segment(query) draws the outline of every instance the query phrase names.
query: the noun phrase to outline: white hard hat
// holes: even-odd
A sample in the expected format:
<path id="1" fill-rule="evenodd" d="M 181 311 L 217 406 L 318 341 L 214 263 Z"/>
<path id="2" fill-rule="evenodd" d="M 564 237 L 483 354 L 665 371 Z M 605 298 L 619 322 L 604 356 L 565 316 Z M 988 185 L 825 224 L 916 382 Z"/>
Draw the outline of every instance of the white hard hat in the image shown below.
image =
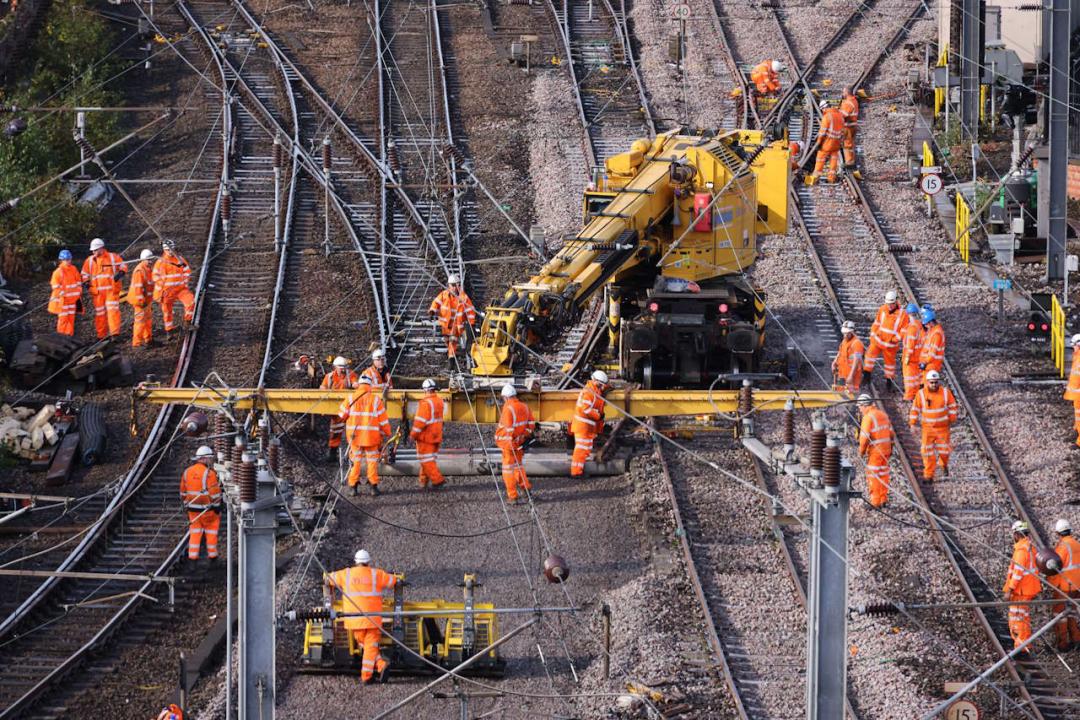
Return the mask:
<path id="1" fill-rule="evenodd" d="M 512 383 L 507 383 L 502 386 L 501 392 L 501 396 L 504 398 L 516 397 L 517 393 L 516 389 Z"/>
<path id="2" fill-rule="evenodd" d="M 926 381 L 936 381 L 940 380 L 940 373 L 936 371 L 931 370 L 926 373 Z"/>
<path id="3" fill-rule="evenodd" d="M 214 456 L 214 452 L 211 447 L 204 445 L 198 448 L 195 453 L 195 458 L 197 459 Z"/>
<path id="4" fill-rule="evenodd" d="M 90 243 L 90 251 L 92 252 L 96 251 L 105 247 L 104 241 L 100 238 L 93 238 Z"/>
<path id="5" fill-rule="evenodd" d="M 819 102 L 818 108 L 823 111 L 829 107 L 829 104 L 827 100 L 823 99 Z"/>
<path id="6" fill-rule="evenodd" d="M 385 358 L 385 351 L 381 349 L 377 349 L 372 352 L 372 360 L 383 359 Z"/>
<path id="7" fill-rule="evenodd" d="M 422 385 L 422 389 L 427 390 L 434 390 L 437 388 L 437 384 L 434 379 L 428 378 L 423 381 Z"/>
<path id="8" fill-rule="evenodd" d="M 609 377 L 604 371 L 600 370 L 596 370 L 592 373 L 591 378 L 592 380 L 600 383 L 607 384 L 609 383 Z"/>
<path id="9" fill-rule="evenodd" d="M 448 284 L 460 284 L 460 277 L 455 274 L 449 274 L 448 277 Z"/>
<path id="10" fill-rule="evenodd" d="M 872 403 L 872 398 L 869 394 L 863 393 L 858 396 L 857 401 L 857 405 L 861 406 L 868 405 Z"/>
<path id="11" fill-rule="evenodd" d="M 153 258 L 153 252 L 149 249 L 143 249 L 140 254 L 140 260 L 147 260 Z"/>
<path id="12" fill-rule="evenodd" d="M 366 375 L 360 375 L 357 382 L 358 384 L 367 385 L 371 385 L 371 379 Z"/>
<path id="13" fill-rule="evenodd" d="M 1059 534 L 1062 534 L 1071 532 L 1071 526 L 1070 522 L 1066 519 L 1063 518 L 1056 521 L 1054 527 L 1054 531 Z"/>
<path id="14" fill-rule="evenodd" d="M 347 359 L 342 356 L 336 356 L 333 361 L 333 366 L 342 368 L 347 367 L 348 363 Z"/>
<path id="15" fill-rule="evenodd" d="M 1021 520 L 1017 520 L 1012 524 L 1011 528 L 1012 532 L 1025 534 L 1029 532 L 1029 527 L 1027 522 Z"/>
<path id="16" fill-rule="evenodd" d="M 370 554 L 364 549 L 360 549 L 355 553 L 354 557 L 354 561 L 356 564 L 365 565 L 369 564 L 371 560 Z"/>
<path id="17" fill-rule="evenodd" d="M 896 302 L 897 298 L 897 294 L 895 290 L 888 290 L 885 295 L 885 303 L 891 303 Z"/>
<path id="18" fill-rule="evenodd" d="M 848 320 L 843 323 L 841 327 L 842 333 L 846 334 L 855 332 L 855 325 L 853 321 Z"/>
<path id="19" fill-rule="evenodd" d="M 777 60 L 772 60 L 771 67 L 774 72 L 780 72 L 784 70 L 784 64 Z"/>
<path id="20" fill-rule="evenodd" d="M 1079 345 L 1080 345 L 1080 334 L 1075 334 L 1071 337 L 1070 344 L 1074 346 Z"/>

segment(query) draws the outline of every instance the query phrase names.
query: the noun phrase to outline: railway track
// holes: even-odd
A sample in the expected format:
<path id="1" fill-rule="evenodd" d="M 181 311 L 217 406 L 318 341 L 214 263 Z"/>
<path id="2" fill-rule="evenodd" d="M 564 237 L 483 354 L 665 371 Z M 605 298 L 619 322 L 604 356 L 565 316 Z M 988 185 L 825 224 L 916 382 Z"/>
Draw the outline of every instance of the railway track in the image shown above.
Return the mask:
<path id="1" fill-rule="evenodd" d="M 222 109 L 215 133 L 222 148 L 221 171 L 222 187 L 210 225 L 197 291 L 197 329 L 185 339 L 173 384 L 208 379 L 212 371 L 230 382 L 250 381 L 260 367 L 248 358 L 261 358 L 273 332 L 274 300 L 280 290 L 285 264 L 265 226 L 274 216 L 273 152 L 271 137 L 259 130 L 256 116 L 242 103 L 230 104 L 227 93 L 215 92 Z M 0 717 L 57 717 L 63 715 L 68 704 L 114 666 L 106 659 L 90 660 L 123 627 L 122 644 L 138 643 L 157 624 L 138 611 L 145 598 L 162 604 L 173 591 L 151 580 L 112 580 L 93 578 L 49 579 L 5 621 L 0 659 Z M 176 490 L 188 449 L 173 446 L 183 408 L 173 407 L 161 412 L 137 461 L 100 520 L 57 569 L 106 574 L 166 576 L 186 546 L 186 517 L 176 501 Z M 233 35 L 230 23 L 224 22 L 216 67 L 221 88 L 231 86 L 236 65 L 243 66 L 255 95 L 272 107 L 284 123 L 296 124 L 290 95 L 274 82 L 275 64 L 266 61 L 249 36 Z M 296 179 L 292 164 L 283 168 L 290 184 Z M 191 39 L 183 39 L 182 50 L 192 51 Z M 290 191 L 284 217 L 292 214 Z M 66 680 L 78 668 L 77 680 Z"/>

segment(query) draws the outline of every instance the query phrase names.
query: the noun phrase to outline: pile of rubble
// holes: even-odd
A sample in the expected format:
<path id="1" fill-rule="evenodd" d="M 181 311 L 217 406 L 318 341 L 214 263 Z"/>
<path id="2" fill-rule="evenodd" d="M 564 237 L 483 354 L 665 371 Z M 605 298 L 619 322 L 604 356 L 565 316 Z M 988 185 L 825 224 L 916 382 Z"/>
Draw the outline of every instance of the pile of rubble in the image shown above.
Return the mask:
<path id="1" fill-rule="evenodd" d="M 54 446 L 60 438 L 51 422 L 56 412 L 56 407 L 48 403 L 36 411 L 32 408 L 23 406 L 13 407 L 5 403 L 0 408 L 0 445 L 6 448 L 13 454 L 28 459 L 33 459 L 45 445 Z"/>
<path id="2" fill-rule="evenodd" d="M 134 380 L 134 370 L 130 361 L 121 351 L 121 344 L 108 339 L 85 344 L 69 336 L 52 332 L 39 334 L 34 338 L 19 341 L 9 363 L 9 368 L 14 379 L 23 387 L 41 389 L 48 385 L 61 386 L 78 391 L 104 387 L 119 387 L 131 385 Z"/>

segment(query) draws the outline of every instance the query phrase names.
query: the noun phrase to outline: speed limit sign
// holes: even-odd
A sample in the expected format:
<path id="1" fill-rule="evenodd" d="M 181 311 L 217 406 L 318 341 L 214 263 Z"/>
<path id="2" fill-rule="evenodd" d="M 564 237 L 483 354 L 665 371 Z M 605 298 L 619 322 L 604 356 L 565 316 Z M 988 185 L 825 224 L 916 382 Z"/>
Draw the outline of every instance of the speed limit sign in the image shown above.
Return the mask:
<path id="1" fill-rule="evenodd" d="M 923 174 L 920 180 L 920 188 L 925 195 L 934 195 L 940 192 L 943 188 L 944 184 L 939 174 Z"/>
<path id="2" fill-rule="evenodd" d="M 961 699 L 952 703 L 946 710 L 944 716 L 946 720 L 980 720 L 981 714 L 977 706 L 967 700 Z"/>

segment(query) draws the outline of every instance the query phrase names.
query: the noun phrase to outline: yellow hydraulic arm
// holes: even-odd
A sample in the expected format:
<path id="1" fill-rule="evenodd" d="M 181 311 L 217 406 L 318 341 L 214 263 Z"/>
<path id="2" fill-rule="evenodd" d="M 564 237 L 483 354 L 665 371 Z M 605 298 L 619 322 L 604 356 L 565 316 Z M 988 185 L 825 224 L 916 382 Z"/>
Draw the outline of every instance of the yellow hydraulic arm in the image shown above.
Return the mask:
<path id="1" fill-rule="evenodd" d="M 243 388 L 223 391 L 191 388 L 143 388 L 135 389 L 135 398 L 157 404 L 174 404 L 212 410 L 228 406 L 235 410 L 265 410 L 282 413 L 336 415 L 343 400 L 350 396 L 351 390 L 280 389 Z M 607 394 L 608 418 L 613 419 L 624 413 L 640 418 L 662 416 L 691 416 L 736 412 L 739 405 L 739 391 L 721 390 L 633 390 L 615 389 Z M 496 400 L 497 390 L 485 388 L 471 391 L 444 391 L 439 393 L 445 404 L 444 421 L 493 424 L 498 422 L 501 406 Z M 782 410 L 790 398 L 799 409 L 824 407 L 848 400 L 843 394 L 829 391 L 776 391 L 754 390 L 752 402 L 755 410 Z M 538 422 L 568 422 L 572 417 L 579 390 L 551 390 L 537 393 L 521 392 L 517 396 L 528 405 Z M 415 414 L 418 403 L 425 393 L 420 390 L 391 390 L 386 393 L 388 416 L 393 419 L 410 418 Z"/>

